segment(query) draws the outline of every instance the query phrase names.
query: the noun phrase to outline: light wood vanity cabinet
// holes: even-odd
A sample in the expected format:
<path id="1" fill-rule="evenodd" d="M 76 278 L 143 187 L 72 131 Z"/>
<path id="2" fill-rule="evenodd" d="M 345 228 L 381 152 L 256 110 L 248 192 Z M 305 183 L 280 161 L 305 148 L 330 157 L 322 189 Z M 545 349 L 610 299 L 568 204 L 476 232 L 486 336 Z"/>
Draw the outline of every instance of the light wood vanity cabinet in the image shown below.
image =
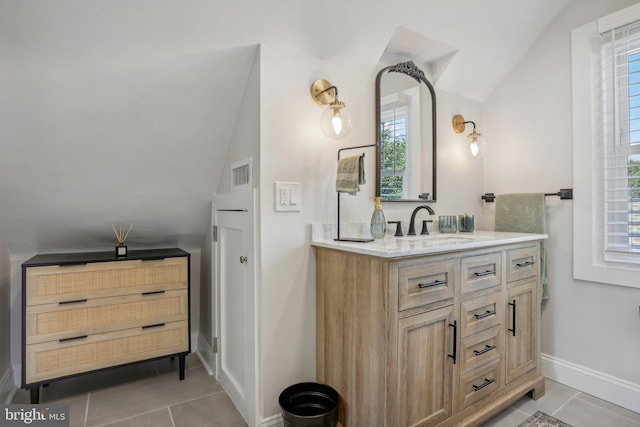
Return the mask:
<path id="1" fill-rule="evenodd" d="M 544 377 L 540 374 L 539 353 L 539 241 L 436 254 L 395 258 L 384 258 L 317 246 L 317 380 L 335 388 L 340 394 L 339 422 L 346 427 L 377 425 L 390 427 L 478 425 L 532 390 L 535 399 L 544 394 Z"/>
<path id="2" fill-rule="evenodd" d="M 112 253 L 90 253 L 37 255 L 23 264 L 23 361 L 22 386 L 31 390 L 32 403 L 38 403 L 40 385 L 71 376 L 130 363 L 167 356 L 178 356 L 180 366 L 180 378 L 184 379 L 184 356 L 190 352 L 189 301 L 189 254 L 179 249 L 131 251 L 127 258 L 115 258 Z"/>

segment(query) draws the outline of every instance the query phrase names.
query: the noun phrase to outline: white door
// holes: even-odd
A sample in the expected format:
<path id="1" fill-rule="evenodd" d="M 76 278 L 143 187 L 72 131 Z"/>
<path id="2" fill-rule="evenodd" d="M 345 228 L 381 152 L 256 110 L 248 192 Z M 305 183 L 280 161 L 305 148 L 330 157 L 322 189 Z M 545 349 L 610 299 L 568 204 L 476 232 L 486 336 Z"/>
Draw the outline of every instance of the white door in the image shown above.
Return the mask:
<path id="1" fill-rule="evenodd" d="M 256 400 L 256 356 L 255 295 L 253 275 L 253 231 L 251 210 L 243 209 L 226 209 L 218 205 L 215 212 L 217 226 L 216 263 L 217 267 L 216 304 L 218 322 L 216 329 L 218 334 L 217 373 L 218 380 L 238 409 L 249 426 L 255 426 Z"/>

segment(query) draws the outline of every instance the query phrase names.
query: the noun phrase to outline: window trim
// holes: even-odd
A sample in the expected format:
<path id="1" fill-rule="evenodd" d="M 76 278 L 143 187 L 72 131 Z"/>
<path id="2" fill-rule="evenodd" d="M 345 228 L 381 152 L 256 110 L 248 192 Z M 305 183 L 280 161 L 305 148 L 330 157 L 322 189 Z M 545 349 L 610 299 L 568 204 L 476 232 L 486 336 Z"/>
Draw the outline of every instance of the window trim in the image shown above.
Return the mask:
<path id="1" fill-rule="evenodd" d="M 596 113 L 601 110 L 598 101 L 601 95 L 593 91 L 600 87 L 600 74 L 599 63 L 594 61 L 600 54 L 600 32 L 606 30 L 607 26 L 619 26 L 640 18 L 640 3 L 573 30 L 571 34 L 572 69 L 573 151 L 574 206 L 573 217 L 573 275 L 574 279 L 639 288 L 638 277 L 640 270 L 640 264 L 609 261 L 605 260 L 603 232 L 604 221 L 602 208 L 604 201 L 603 166 L 595 154 L 600 145 L 597 136 L 601 132 L 599 119 Z"/>

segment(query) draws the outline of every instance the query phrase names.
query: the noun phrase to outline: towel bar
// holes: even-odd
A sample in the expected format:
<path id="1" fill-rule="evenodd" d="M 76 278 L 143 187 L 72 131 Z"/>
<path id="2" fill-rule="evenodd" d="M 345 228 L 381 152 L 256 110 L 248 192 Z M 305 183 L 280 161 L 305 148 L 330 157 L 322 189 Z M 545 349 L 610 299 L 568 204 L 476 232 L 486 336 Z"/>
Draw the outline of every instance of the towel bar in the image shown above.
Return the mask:
<path id="1" fill-rule="evenodd" d="M 337 238 L 333 239 L 336 241 L 340 241 L 357 242 L 364 243 L 373 241 L 373 239 L 367 238 L 346 237 L 342 237 L 340 227 L 341 223 L 340 218 L 340 192 L 337 192 Z M 342 148 L 338 150 L 337 155 L 339 161 L 340 159 L 340 155 L 342 151 L 371 147 L 377 147 L 377 144 L 368 144 L 370 145 L 365 145 L 349 147 Z M 364 158 L 364 151 L 362 155 Z"/>
<path id="2" fill-rule="evenodd" d="M 573 189 L 561 189 L 557 192 L 553 193 L 545 193 L 545 196 L 558 196 L 562 200 L 569 200 L 573 199 Z M 480 197 L 481 199 L 488 203 L 493 203 L 496 197 L 494 193 L 486 193 Z"/>

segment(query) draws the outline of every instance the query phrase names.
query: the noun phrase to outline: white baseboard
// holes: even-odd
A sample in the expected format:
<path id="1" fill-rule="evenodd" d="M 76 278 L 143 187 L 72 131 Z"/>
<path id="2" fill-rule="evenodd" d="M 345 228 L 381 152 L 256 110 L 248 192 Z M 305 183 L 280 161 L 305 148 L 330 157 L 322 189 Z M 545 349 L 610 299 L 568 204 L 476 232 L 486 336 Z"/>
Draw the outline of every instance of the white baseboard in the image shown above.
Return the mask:
<path id="1" fill-rule="evenodd" d="M 215 376 L 216 357 L 211 348 L 208 342 L 199 334 L 197 336 L 197 348 L 196 352 L 203 365 L 207 371 L 209 375 Z"/>
<path id="2" fill-rule="evenodd" d="M 569 386 L 632 411 L 640 413 L 640 385 L 623 380 L 601 372 L 544 354 L 541 354 L 541 369 L 543 374 L 550 379 Z"/>
<path id="3" fill-rule="evenodd" d="M 281 414 L 277 414 L 270 417 L 261 419 L 259 426 L 262 427 L 283 427 L 283 421 L 282 416 Z"/>

